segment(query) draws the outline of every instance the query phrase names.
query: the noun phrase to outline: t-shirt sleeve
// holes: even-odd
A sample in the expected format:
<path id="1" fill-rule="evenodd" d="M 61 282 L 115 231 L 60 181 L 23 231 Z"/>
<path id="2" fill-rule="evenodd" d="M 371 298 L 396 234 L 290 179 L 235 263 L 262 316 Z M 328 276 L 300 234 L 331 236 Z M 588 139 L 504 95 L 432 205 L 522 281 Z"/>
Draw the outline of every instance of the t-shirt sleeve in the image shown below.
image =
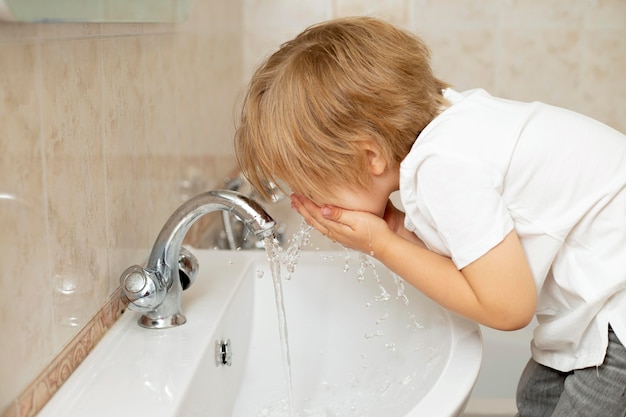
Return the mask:
<path id="1" fill-rule="evenodd" d="M 415 172 L 416 178 L 415 203 L 422 216 L 437 233 L 442 243 L 448 250 L 457 268 L 461 269 L 478 259 L 502 241 L 514 226 L 513 222 L 502 196 L 503 178 L 499 173 L 484 162 L 460 155 L 446 155 L 436 154 L 423 159 Z"/>

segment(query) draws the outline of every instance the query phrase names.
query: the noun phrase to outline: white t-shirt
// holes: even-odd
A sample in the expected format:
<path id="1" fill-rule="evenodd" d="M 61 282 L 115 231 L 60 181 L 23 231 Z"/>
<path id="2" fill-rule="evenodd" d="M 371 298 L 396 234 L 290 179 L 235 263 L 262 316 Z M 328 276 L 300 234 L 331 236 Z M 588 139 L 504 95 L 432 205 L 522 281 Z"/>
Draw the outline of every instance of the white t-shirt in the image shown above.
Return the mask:
<path id="1" fill-rule="evenodd" d="M 493 97 L 481 89 L 460 93 L 448 89 L 443 94 L 453 104 L 431 122 L 421 133 L 400 168 L 400 197 L 406 213 L 405 226 L 416 234 L 432 251 L 450 257 L 460 270 L 499 244 L 513 228 L 519 236 L 535 279 L 539 295 L 536 315 L 539 325 L 534 331 L 532 346 L 533 359 L 540 363 L 565 372 L 603 363 L 608 341 L 607 329 L 610 323 L 621 342 L 626 344 L 626 136 L 601 123 L 577 113 L 537 102 L 523 103 Z"/>

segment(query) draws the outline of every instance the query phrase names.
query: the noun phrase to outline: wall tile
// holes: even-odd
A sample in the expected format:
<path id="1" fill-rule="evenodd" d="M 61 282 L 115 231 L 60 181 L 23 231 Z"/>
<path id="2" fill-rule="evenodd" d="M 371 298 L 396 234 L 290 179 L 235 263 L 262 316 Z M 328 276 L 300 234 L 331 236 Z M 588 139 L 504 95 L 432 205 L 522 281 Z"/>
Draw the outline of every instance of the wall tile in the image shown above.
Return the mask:
<path id="1" fill-rule="evenodd" d="M 100 41 L 96 39 L 44 43 L 42 47 L 42 112 L 48 204 L 51 246 L 52 279 L 55 286 L 54 297 L 54 336 L 57 346 L 72 337 L 91 317 L 108 294 L 108 283 L 102 279 L 107 273 L 104 161 L 102 140 L 100 56 Z"/>
<path id="2" fill-rule="evenodd" d="M 590 116 L 598 119 L 621 131 L 626 133 L 626 78 L 623 73 L 626 66 L 626 28 L 621 30 L 588 30 L 585 37 L 586 46 L 581 65 L 581 80 L 580 89 L 582 93 L 582 98 L 578 110 Z"/>
<path id="3" fill-rule="evenodd" d="M 100 33 L 102 37 L 121 36 L 134 36 L 143 34 L 144 25 L 141 23 L 101 23 L 100 26 Z"/>
<path id="4" fill-rule="evenodd" d="M 307 27 L 315 23 L 333 18 L 332 0 L 313 1 L 301 0 L 243 0 L 243 28 L 244 38 L 243 47 L 244 65 L 243 72 L 244 80 L 248 79 L 253 71 L 267 54 L 277 50 L 280 44 L 292 38 Z"/>
<path id="5" fill-rule="evenodd" d="M 430 28 L 441 35 L 451 29 L 456 30 L 463 28 L 477 28 L 484 29 L 496 27 L 499 18 L 504 9 L 510 6 L 510 0 L 467 0 L 461 1 L 449 0 L 445 1 L 437 0 L 414 0 L 408 2 L 412 28 L 418 33 Z"/>
<path id="6" fill-rule="evenodd" d="M 119 285 L 118 277 L 125 268 L 142 260 L 148 255 L 154 236 L 154 231 L 150 229 L 148 224 L 137 220 L 145 217 L 149 211 L 147 204 L 153 197 L 151 193 L 152 180 L 150 176 L 150 142 L 145 134 L 145 123 L 143 107 L 144 93 L 143 51 L 141 37 L 116 37 L 102 40 L 102 101 L 103 135 L 106 169 L 106 200 L 108 241 L 106 245 L 109 249 L 108 266 L 110 272 L 108 292 L 113 292 Z"/>
<path id="7" fill-rule="evenodd" d="M 540 29 L 531 32 L 512 29 L 501 31 L 501 52 L 498 58 L 497 66 L 498 70 L 496 86 L 493 93 L 520 100 L 532 101 L 536 100 L 567 107 L 578 101 L 580 79 L 581 35 L 578 30 Z"/>
<path id="8" fill-rule="evenodd" d="M 223 35 L 215 36 L 209 35 L 191 36 L 187 34 L 179 34 L 176 38 L 176 47 L 172 59 L 178 62 L 184 62 L 190 65 L 178 66 L 175 84 L 177 108 L 186 108 L 186 111 L 177 113 L 178 134 L 185 139 L 186 146 L 180 149 L 181 155 L 186 156 L 197 155 L 199 150 L 219 155 L 232 153 L 232 140 L 234 133 L 236 110 L 236 101 L 242 93 L 241 76 L 241 55 L 236 46 L 242 39 L 230 35 L 227 30 Z"/>
<path id="9" fill-rule="evenodd" d="M 180 185 L 180 177 L 182 170 L 180 159 L 181 152 L 184 142 L 181 142 L 177 129 L 177 110 L 173 104 L 176 100 L 176 80 L 174 76 L 176 63 L 173 59 L 174 54 L 175 34 L 165 34 L 163 35 L 147 35 L 142 37 L 144 85 L 144 99 L 145 135 L 150 144 L 150 149 L 147 158 L 148 162 L 147 175 L 149 179 L 147 186 L 151 197 L 146 203 L 146 212 L 148 216 L 148 228 L 156 234 L 179 203 L 177 196 Z"/>
<path id="10" fill-rule="evenodd" d="M 88 23 L 48 23 L 39 25 L 39 29 L 40 37 L 46 39 L 66 39 L 90 37 L 94 37 L 100 35 L 100 24 Z"/>
<path id="11" fill-rule="evenodd" d="M 35 25 L 22 23 L 16 23 L 2 22 L 1 25 L 0 36 L 0 40 L 18 40 L 22 41 L 27 40 L 32 40 L 37 38 L 39 33 L 39 25 Z"/>
<path id="12" fill-rule="evenodd" d="M 221 19 L 216 17 L 230 12 L 239 10 L 239 7 L 233 7 L 233 2 L 226 2 L 204 1 L 194 1 L 192 5 L 189 15 L 183 22 L 176 24 L 176 28 L 178 32 L 183 32 L 202 33 L 208 31 L 214 26 L 216 22 L 221 22 Z M 230 19 L 231 25 L 239 25 L 242 21 L 234 19 Z"/>
<path id="13" fill-rule="evenodd" d="M 553 0 L 548 1 L 542 0 L 509 0 L 509 4 L 503 10 L 501 22 L 501 27 L 506 28 L 521 28 L 530 31 L 537 28 L 566 29 L 580 29 L 583 25 L 583 20 L 589 8 L 589 1 Z"/>
<path id="14" fill-rule="evenodd" d="M 465 28 L 443 33 L 429 29 L 420 35 L 431 51 L 431 62 L 433 70 L 436 76 L 450 84 L 455 89 L 459 91 L 478 87 L 492 90 L 496 82 L 496 54 L 498 46 L 497 35 L 494 30 Z"/>
<path id="15" fill-rule="evenodd" d="M 175 40 L 176 44 L 174 61 L 188 64 L 176 68 L 176 108 L 186 110 L 177 113 L 177 135 L 184 139 L 185 145 L 179 149 L 181 157 L 181 180 L 179 193 L 175 196 L 180 203 L 200 192 L 213 188 L 214 184 L 209 180 L 215 178 L 215 169 L 212 154 L 218 154 L 221 141 L 232 141 L 232 103 L 235 99 L 231 91 L 230 98 L 221 93 L 221 89 L 229 89 L 228 76 L 224 77 L 224 68 L 229 69 L 231 74 L 237 74 L 237 69 L 229 68 L 229 57 L 222 59 L 223 51 L 227 54 L 233 48 L 226 50 L 220 49 L 217 42 L 210 35 L 193 36 L 181 33 Z"/>
<path id="16" fill-rule="evenodd" d="M 588 6 L 585 15 L 585 29 L 608 30 L 624 30 L 626 25 L 626 3 L 622 0 L 588 0 Z"/>
<path id="17" fill-rule="evenodd" d="M 354 16 L 361 15 L 372 16 L 386 20 L 394 24 L 402 26 L 406 26 L 409 18 L 407 0 L 401 0 L 369 1 L 357 0 L 335 0 L 334 3 L 333 17 Z"/>
<path id="18" fill-rule="evenodd" d="M 37 44 L 6 43 L 0 42 L 0 107 L 0 229 L 2 233 L 0 240 L 0 291 L 4 300 L 0 305 L 0 395 L 0 412 L 19 393 L 47 362 L 54 352 L 53 339 L 39 336 L 47 333 L 52 324 L 51 294 L 53 285 L 46 278 L 49 274 L 47 231 L 40 128 L 38 85 L 39 64 Z"/>

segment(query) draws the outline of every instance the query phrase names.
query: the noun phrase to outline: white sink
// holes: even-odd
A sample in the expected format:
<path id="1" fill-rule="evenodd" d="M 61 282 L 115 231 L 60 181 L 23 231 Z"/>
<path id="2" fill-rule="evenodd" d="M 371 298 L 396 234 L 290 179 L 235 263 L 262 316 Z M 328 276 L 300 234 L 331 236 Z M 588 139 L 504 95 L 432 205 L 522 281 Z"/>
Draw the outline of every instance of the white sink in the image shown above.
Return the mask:
<path id="1" fill-rule="evenodd" d="M 459 416 L 467 401 L 479 371 L 482 351 L 480 330 L 477 325 L 445 311 L 409 285 L 405 288 L 408 304 L 396 296 L 396 285 L 392 276 L 379 264 L 376 269 L 380 283 L 392 297 L 385 301 L 379 300 L 382 291 L 371 269 L 359 280 L 359 264 L 356 253 L 346 262 L 346 252 L 303 252 L 292 279 L 282 282 L 291 357 L 292 402 L 296 417 Z M 260 252 L 192 251 L 198 258 L 200 269 L 196 283 L 183 295 L 183 307 L 189 322 L 175 329 L 149 330 L 137 326 L 138 313 L 127 311 L 118 321 L 40 413 L 39 417 L 56 416 L 237 417 L 286 416 L 287 378 L 279 334 L 273 283 L 266 255 Z M 216 343 L 228 340 L 232 351 L 232 366 L 216 365 Z"/>

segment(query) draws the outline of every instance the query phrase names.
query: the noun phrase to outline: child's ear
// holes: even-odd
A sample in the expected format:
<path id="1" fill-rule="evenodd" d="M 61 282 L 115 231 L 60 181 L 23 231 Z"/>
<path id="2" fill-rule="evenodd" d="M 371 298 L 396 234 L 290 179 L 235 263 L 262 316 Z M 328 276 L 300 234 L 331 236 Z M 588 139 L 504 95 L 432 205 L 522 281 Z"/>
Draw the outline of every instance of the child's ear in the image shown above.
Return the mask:
<path id="1" fill-rule="evenodd" d="M 383 156 L 382 152 L 379 146 L 373 142 L 368 140 L 363 143 L 363 148 L 367 155 L 368 159 L 368 167 L 371 174 L 377 176 L 382 174 L 386 171 L 387 167 L 387 160 Z"/>

